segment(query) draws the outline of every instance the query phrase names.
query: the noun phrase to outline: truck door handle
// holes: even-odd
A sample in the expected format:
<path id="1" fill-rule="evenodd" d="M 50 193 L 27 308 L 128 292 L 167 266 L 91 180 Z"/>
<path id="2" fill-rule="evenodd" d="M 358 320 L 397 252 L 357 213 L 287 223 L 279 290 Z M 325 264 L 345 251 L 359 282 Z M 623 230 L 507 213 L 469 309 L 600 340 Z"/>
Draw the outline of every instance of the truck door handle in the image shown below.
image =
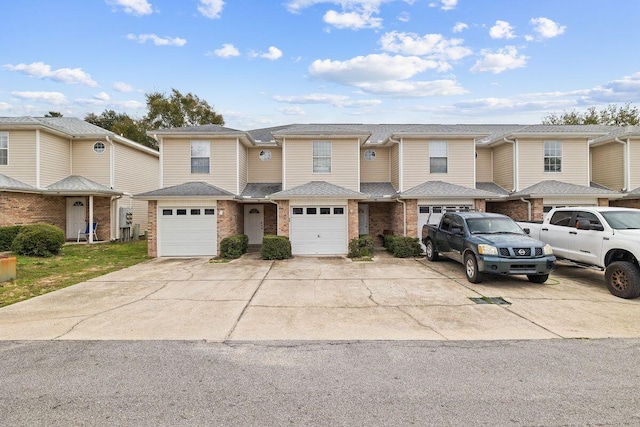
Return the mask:
<path id="1" fill-rule="evenodd" d="M 541 231 L 548 231 L 548 228 L 542 228 Z"/>
<path id="2" fill-rule="evenodd" d="M 570 231 L 569 234 L 577 235 L 577 232 L 573 231 Z"/>

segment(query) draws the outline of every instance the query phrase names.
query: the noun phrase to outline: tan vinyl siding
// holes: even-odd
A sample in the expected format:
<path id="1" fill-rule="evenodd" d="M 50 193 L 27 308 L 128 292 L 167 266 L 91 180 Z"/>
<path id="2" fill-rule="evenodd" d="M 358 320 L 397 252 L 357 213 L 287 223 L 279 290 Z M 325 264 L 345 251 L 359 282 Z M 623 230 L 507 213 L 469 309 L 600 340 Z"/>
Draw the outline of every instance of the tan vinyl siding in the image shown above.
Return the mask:
<path id="1" fill-rule="evenodd" d="M 282 149 L 278 147 L 264 147 L 262 148 L 248 148 L 248 181 L 251 183 L 282 183 Z M 269 150 L 271 153 L 271 159 L 267 161 L 260 160 L 259 153 L 263 150 Z"/>
<path id="2" fill-rule="evenodd" d="M 592 148 L 591 151 L 591 180 L 594 182 L 619 192 L 624 186 L 624 169 L 622 165 L 624 164 L 624 145 L 614 142 L 608 144 Z"/>
<path id="3" fill-rule="evenodd" d="M 115 175 L 114 177 L 116 190 L 125 192 L 133 195 L 154 190 L 159 188 L 159 158 L 152 155 L 121 144 L 115 143 Z M 126 196 L 118 201 L 118 206 L 127 207 L 131 206 L 133 209 L 133 224 L 140 224 L 140 232 L 143 233 L 147 230 L 147 201 L 137 200 L 130 201 L 128 196 Z"/>
<path id="4" fill-rule="evenodd" d="M 447 173 L 430 173 L 429 166 L 429 140 L 403 140 L 403 179 L 404 189 L 406 190 L 428 181 L 444 181 L 449 183 L 463 186 L 473 188 L 475 179 L 474 174 L 475 144 L 473 140 L 448 140 L 443 138 L 436 141 L 447 141 Z"/>
<path id="5" fill-rule="evenodd" d="M 519 159 L 518 166 L 518 191 L 542 181 L 549 180 L 556 180 L 572 184 L 585 186 L 589 185 L 588 175 L 589 153 L 586 140 L 561 140 L 562 144 L 562 155 L 561 172 L 556 173 L 544 172 L 544 140 L 518 139 L 518 155 Z M 560 139 L 552 139 L 555 141 Z"/>
<path id="6" fill-rule="evenodd" d="M 80 175 L 108 187 L 110 186 L 110 152 L 112 148 L 110 144 L 103 139 L 95 139 L 90 140 L 76 140 L 72 141 L 72 171 L 73 175 Z M 106 149 L 101 153 L 95 153 L 93 147 L 96 141 L 100 141 L 104 143 Z"/>
<path id="7" fill-rule="evenodd" d="M 640 167 L 637 165 L 640 165 L 640 139 L 632 139 L 630 142 L 629 152 L 630 152 L 629 164 L 630 166 L 630 180 L 629 187 L 628 191 L 631 191 L 639 187 L 640 187 Z"/>
<path id="8" fill-rule="evenodd" d="M 313 140 L 299 140 L 287 139 L 286 144 L 286 190 L 312 181 L 323 181 L 355 191 L 359 190 L 359 179 L 357 166 L 359 151 L 359 144 L 357 140 L 331 140 L 331 173 L 313 173 Z M 327 139 L 317 139 L 324 141 L 330 141 Z"/>
<path id="9" fill-rule="evenodd" d="M 360 165 L 361 169 L 360 174 L 360 182 L 390 182 L 390 150 L 386 147 L 378 147 L 376 148 L 360 148 Z M 375 159 L 371 161 L 364 159 L 364 152 L 368 149 L 372 149 L 375 153 Z"/>
<path id="10" fill-rule="evenodd" d="M 493 182 L 492 157 L 492 149 L 485 147 L 481 148 L 477 148 L 476 151 L 477 155 L 476 162 L 476 182 Z"/>
<path id="11" fill-rule="evenodd" d="M 238 149 L 239 153 L 239 185 L 238 194 L 242 192 L 248 181 L 248 148 L 242 144 L 238 143 L 239 145 Z"/>
<path id="12" fill-rule="evenodd" d="M 45 187 L 66 177 L 71 174 L 70 143 L 69 139 L 47 133 L 40 131 L 40 153 L 41 176 L 40 178 L 41 186 Z"/>
<path id="13" fill-rule="evenodd" d="M 390 162 L 391 182 L 398 191 L 401 191 L 399 181 L 400 177 L 399 168 L 399 144 L 393 144 L 390 149 Z"/>
<path id="14" fill-rule="evenodd" d="M 210 173 L 191 174 L 191 148 L 190 139 L 163 140 L 163 183 L 164 187 L 174 186 L 187 182 L 203 181 L 235 194 L 237 189 L 237 144 L 236 139 L 222 140 L 210 140 Z M 201 138 L 194 138 L 194 140 L 208 140 Z"/>
<path id="15" fill-rule="evenodd" d="M 493 182 L 510 192 L 514 188 L 513 175 L 514 177 L 513 164 L 513 145 L 509 143 L 505 143 L 493 148 Z"/>
<path id="16" fill-rule="evenodd" d="M 8 133 L 8 165 L 0 165 L 0 173 L 28 184 L 35 186 L 36 184 L 36 130 L 24 131 L 10 131 Z"/>

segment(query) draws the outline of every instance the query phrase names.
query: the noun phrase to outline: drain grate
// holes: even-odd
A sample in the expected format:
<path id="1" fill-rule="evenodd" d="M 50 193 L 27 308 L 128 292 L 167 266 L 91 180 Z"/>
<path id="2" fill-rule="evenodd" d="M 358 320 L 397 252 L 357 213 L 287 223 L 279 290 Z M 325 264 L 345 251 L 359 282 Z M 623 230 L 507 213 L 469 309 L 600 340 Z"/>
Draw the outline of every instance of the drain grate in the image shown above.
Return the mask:
<path id="1" fill-rule="evenodd" d="M 477 304 L 489 304 L 506 305 L 510 305 L 511 303 L 507 301 L 502 297 L 471 297 L 470 300 Z"/>

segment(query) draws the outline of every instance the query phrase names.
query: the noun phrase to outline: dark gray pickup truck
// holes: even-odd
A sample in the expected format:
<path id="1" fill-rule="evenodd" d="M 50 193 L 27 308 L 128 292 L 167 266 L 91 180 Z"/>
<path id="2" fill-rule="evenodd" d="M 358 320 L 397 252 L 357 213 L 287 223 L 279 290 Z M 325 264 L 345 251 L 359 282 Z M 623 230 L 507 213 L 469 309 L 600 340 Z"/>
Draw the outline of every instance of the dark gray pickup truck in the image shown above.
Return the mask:
<path id="1" fill-rule="evenodd" d="M 467 279 L 473 283 L 481 283 L 484 273 L 504 275 L 526 275 L 531 282 L 544 284 L 555 265 L 556 260 L 550 245 L 526 235 L 522 229 L 510 218 L 500 214 L 468 212 L 444 213 L 439 225 L 423 225 L 422 236 L 427 258 L 431 261 L 437 261 L 440 254 L 464 264 Z"/>

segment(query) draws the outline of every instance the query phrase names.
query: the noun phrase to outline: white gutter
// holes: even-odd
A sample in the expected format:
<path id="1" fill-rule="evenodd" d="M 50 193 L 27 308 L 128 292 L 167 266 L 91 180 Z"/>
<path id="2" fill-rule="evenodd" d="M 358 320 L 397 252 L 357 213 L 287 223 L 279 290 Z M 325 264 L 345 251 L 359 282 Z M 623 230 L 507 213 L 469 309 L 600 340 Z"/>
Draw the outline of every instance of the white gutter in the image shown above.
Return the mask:
<path id="1" fill-rule="evenodd" d="M 518 149 L 517 138 L 513 140 L 510 140 L 505 137 L 503 139 L 505 142 L 513 144 L 513 153 L 514 157 L 513 164 L 513 183 L 514 189 L 513 187 L 512 192 L 518 191 Z"/>
<path id="2" fill-rule="evenodd" d="M 520 200 L 528 205 L 528 219 L 526 220 L 531 221 L 532 219 L 532 204 L 530 201 L 523 198 L 520 198 Z"/>
<path id="3" fill-rule="evenodd" d="M 36 188 L 40 189 L 41 187 L 41 174 L 40 169 L 41 165 L 40 163 L 41 151 L 40 130 L 36 128 L 36 166 L 35 164 L 36 170 Z"/>
<path id="4" fill-rule="evenodd" d="M 620 191 L 625 192 L 629 191 L 630 181 L 630 169 L 629 165 L 630 149 L 629 138 L 625 141 L 621 140 L 616 136 L 615 141 L 622 144 L 624 148 L 623 170 L 624 178 L 624 188 Z"/>
<path id="5" fill-rule="evenodd" d="M 115 188 L 115 151 L 115 146 L 109 136 L 105 136 L 106 140 L 110 145 L 109 158 L 109 180 L 110 188 L 113 189 Z"/>

